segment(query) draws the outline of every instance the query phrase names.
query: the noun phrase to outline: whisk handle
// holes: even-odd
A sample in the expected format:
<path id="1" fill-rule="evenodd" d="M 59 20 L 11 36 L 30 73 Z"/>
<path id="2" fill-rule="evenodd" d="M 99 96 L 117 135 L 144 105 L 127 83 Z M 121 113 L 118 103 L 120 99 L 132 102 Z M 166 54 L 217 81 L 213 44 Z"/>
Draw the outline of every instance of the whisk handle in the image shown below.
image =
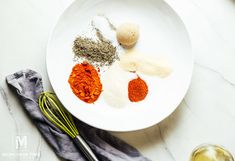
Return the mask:
<path id="1" fill-rule="evenodd" d="M 99 161 L 95 155 L 92 151 L 88 144 L 87 144 L 83 138 L 79 135 L 78 135 L 73 139 L 75 140 L 73 140 L 75 144 L 83 153 L 88 160 L 89 161 Z"/>

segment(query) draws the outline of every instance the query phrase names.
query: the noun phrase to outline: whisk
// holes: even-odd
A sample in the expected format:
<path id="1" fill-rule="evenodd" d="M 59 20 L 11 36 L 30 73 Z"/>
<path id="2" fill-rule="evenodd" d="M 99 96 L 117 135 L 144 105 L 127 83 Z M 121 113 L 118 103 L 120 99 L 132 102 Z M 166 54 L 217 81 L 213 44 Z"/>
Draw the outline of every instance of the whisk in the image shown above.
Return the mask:
<path id="1" fill-rule="evenodd" d="M 88 145 L 80 135 L 76 127 L 72 117 L 71 115 L 64 107 L 57 98 L 55 94 L 50 92 L 44 92 L 40 95 L 39 100 L 39 105 L 40 109 L 46 118 L 54 124 L 59 128 L 70 136 L 73 140 L 75 144 L 84 154 L 86 158 L 90 161 L 98 161 L 98 159 L 97 158 Z"/>

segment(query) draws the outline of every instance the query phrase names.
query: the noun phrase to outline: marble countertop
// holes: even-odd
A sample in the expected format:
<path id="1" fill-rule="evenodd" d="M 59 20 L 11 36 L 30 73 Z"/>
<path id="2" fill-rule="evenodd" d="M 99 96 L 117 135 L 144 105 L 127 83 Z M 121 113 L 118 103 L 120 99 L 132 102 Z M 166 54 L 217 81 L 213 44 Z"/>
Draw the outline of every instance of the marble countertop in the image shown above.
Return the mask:
<path id="1" fill-rule="evenodd" d="M 180 15 L 186 26 L 190 35 L 195 59 L 195 64 L 192 81 L 186 96 L 175 112 L 162 122 L 150 128 L 134 132 L 122 133 L 115 133 L 113 134 L 123 139 L 137 148 L 145 155 L 154 161 L 188 161 L 189 155 L 195 147 L 203 143 L 211 143 L 223 145 L 235 155 L 235 75 L 234 71 L 235 67 L 235 0 L 166 0 L 176 11 Z M 46 89 L 51 89 L 48 79 L 45 66 L 45 58 L 47 39 L 51 28 L 60 14 L 72 0 L 42 0 L 38 1 L 34 0 L 0 0 L 0 91 L 1 95 L 0 100 L 0 123 L 1 127 L 0 140 L 0 160 L 11 161 L 55 161 L 59 160 L 43 139 L 37 130 L 25 114 L 16 98 L 11 93 L 5 83 L 5 76 L 25 68 L 31 68 L 41 73 L 44 79 L 44 85 Z M 23 151 L 17 150 L 17 138 L 22 143 L 27 143 L 27 148 Z"/>

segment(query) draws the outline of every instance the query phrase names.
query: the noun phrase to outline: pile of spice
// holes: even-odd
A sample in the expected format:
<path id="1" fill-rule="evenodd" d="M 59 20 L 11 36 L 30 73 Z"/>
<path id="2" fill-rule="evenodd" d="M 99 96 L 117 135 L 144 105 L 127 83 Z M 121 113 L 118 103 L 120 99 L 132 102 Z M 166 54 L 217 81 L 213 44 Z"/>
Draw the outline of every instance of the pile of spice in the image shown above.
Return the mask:
<path id="1" fill-rule="evenodd" d="M 102 16 L 108 23 L 110 29 L 115 32 L 115 41 L 106 38 L 102 33 L 100 29 L 96 27 L 96 23 L 93 19 L 91 22 L 92 29 L 96 32 L 96 40 L 86 37 L 78 36 L 74 41 L 73 47 L 74 59 L 79 62 L 87 61 L 86 63 L 76 64 L 73 68 L 68 81 L 73 92 L 78 98 L 87 103 L 94 103 L 99 97 L 103 88 L 104 90 L 102 95 L 107 104 L 114 107 L 124 107 L 129 102 L 138 102 L 144 100 L 148 93 L 148 86 L 146 82 L 138 76 L 137 78 L 133 73 L 139 74 L 138 73 L 150 76 L 156 76 L 163 78 L 169 76 L 172 71 L 171 67 L 168 62 L 163 59 L 157 59 L 151 58 L 134 50 L 130 50 L 124 54 L 119 59 L 116 47 L 110 41 L 118 43 L 124 48 L 133 48 L 139 39 L 139 29 L 138 25 L 131 23 L 125 23 L 116 28 L 109 20 L 106 16 Z M 106 66 L 110 67 L 102 76 L 103 87 L 99 75 L 95 68 L 105 67 Z M 121 60 L 115 63 L 116 60 Z"/>
<path id="2" fill-rule="evenodd" d="M 128 84 L 131 79 L 133 79 L 133 75 L 132 75 L 128 72 L 121 69 L 117 62 L 115 62 L 106 72 L 105 71 L 101 77 L 101 78 L 103 86 L 103 90 L 102 94 L 105 102 L 109 105 L 113 107 L 120 108 L 125 107 L 128 103 L 129 102 L 128 95 Z"/>
<path id="3" fill-rule="evenodd" d="M 138 102 L 144 100 L 148 93 L 148 87 L 145 81 L 143 80 L 139 77 L 138 78 L 131 80 L 128 85 L 128 96 L 130 101 L 133 102 Z"/>
<path id="4" fill-rule="evenodd" d="M 144 74 L 150 76 L 157 76 L 161 78 L 165 78 L 169 76 L 171 74 L 172 70 L 170 63 L 165 59 L 163 58 L 148 57 L 144 55 L 144 54 L 134 50 L 132 50 L 127 52 L 120 57 L 120 65 L 124 70 L 129 71 L 135 71 L 135 72 Z"/>
<path id="5" fill-rule="evenodd" d="M 116 51 L 116 47 L 114 47 L 110 41 L 107 41 L 103 39 L 101 39 L 102 36 L 100 32 L 99 39 L 99 40 L 96 41 L 90 38 L 82 37 L 80 36 L 75 39 L 73 47 L 73 51 L 75 54 L 75 60 L 79 61 L 80 60 L 85 60 L 96 67 L 109 66 L 116 60 L 118 59 L 118 56 Z"/>
<path id="6" fill-rule="evenodd" d="M 76 64 L 73 68 L 68 81 L 73 92 L 78 98 L 87 103 L 94 103 L 99 97 L 102 91 L 102 86 L 99 75 L 95 68 L 91 65 L 85 62 L 84 62 L 80 64 Z"/>

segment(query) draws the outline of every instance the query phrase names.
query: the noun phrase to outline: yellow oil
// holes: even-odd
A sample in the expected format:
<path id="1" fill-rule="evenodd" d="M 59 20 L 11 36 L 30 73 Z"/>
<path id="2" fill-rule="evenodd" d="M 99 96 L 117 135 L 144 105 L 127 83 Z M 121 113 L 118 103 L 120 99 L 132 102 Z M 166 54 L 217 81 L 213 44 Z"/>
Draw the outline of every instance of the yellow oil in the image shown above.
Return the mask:
<path id="1" fill-rule="evenodd" d="M 223 148 L 216 145 L 204 145 L 198 148 L 193 152 L 191 156 L 191 160 L 189 161 L 234 161 L 234 160 L 232 156 L 228 151 Z"/>

